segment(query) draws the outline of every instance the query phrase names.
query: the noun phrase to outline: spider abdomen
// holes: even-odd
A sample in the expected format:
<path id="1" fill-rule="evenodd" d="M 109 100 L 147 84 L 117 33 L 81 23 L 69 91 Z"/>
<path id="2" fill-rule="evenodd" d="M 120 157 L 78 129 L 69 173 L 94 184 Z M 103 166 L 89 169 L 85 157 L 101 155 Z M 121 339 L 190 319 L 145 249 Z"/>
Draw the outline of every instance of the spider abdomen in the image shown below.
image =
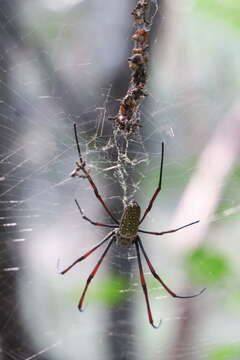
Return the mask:
<path id="1" fill-rule="evenodd" d="M 141 211 L 140 207 L 136 201 L 131 201 L 126 207 L 124 210 L 116 236 L 116 242 L 118 246 L 123 247 L 131 247 L 133 242 L 135 239 L 137 235 L 139 225 L 140 217 L 140 211 Z"/>

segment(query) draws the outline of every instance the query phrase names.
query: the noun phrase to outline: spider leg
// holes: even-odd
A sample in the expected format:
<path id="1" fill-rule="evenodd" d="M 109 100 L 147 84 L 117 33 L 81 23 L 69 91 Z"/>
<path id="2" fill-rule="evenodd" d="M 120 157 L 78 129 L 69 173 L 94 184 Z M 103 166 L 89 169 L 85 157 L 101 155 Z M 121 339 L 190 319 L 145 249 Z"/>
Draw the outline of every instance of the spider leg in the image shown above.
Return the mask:
<path id="1" fill-rule="evenodd" d="M 82 156 L 79 142 L 77 132 L 77 127 L 75 122 L 74 124 L 74 131 L 75 139 L 77 147 L 79 157 L 80 163 L 80 164 L 84 164 L 84 162 Z"/>
<path id="2" fill-rule="evenodd" d="M 98 248 L 105 243 L 108 239 L 112 237 L 115 232 L 116 231 L 111 231 L 107 236 L 91 249 L 88 251 L 83 255 L 72 263 L 72 264 L 62 271 L 59 273 L 63 275 L 67 272 L 78 263 L 85 259 L 86 258 L 90 255 Z"/>
<path id="3" fill-rule="evenodd" d="M 147 288 L 143 270 L 140 253 L 139 248 L 139 238 L 135 241 L 135 245 L 137 254 L 138 264 L 140 276 L 141 284 L 144 294 L 147 307 L 148 316 L 150 324 L 155 328 L 157 329 L 160 325 L 161 323 L 161 319 L 158 324 L 159 325 L 155 325 L 153 319 L 150 305 Z"/>
<path id="4" fill-rule="evenodd" d="M 165 289 L 172 297 L 179 298 L 193 298 L 198 296 L 202 294 L 206 289 L 206 288 L 203 289 L 199 292 L 195 294 L 187 296 L 180 296 L 175 293 L 171 290 L 169 288 L 163 281 L 156 272 L 149 259 L 146 253 L 140 238 L 138 238 L 138 242 L 140 246 L 142 252 L 144 256 L 150 270 L 152 274 L 161 284 Z"/>
<path id="5" fill-rule="evenodd" d="M 104 201 L 99 193 L 97 188 L 94 182 L 89 173 L 85 167 L 86 166 L 85 161 L 83 161 L 82 155 L 81 153 L 80 146 L 78 138 L 76 124 L 74 124 L 74 131 L 76 143 L 79 156 L 79 163 L 77 164 L 77 168 L 75 174 L 79 169 L 80 171 L 81 169 L 85 176 L 88 180 L 93 189 L 94 193 L 98 200 L 102 205 L 111 218 L 113 219 L 115 223 L 119 224 L 118 220 L 116 219 Z"/>
<path id="6" fill-rule="evenodd" d="M 103 260 L 112 244 L 114 240 L 114 238 L 113 237 L 104 251 L 102 255 L 98 261 L 96 265 L 90 274 L 86 282 L 86 284 L 80 299 L 78 306 L 79 309 L 82 313 L 83 309 L 82 306 L 84 299 L 86 293 L 89 285 L 91 281 L 95 276 Z"/>
<path id="7" fill-rule="evenodd" d="M 77 200 L 75 198 L 75 202 L 83 219 L 91 223 L 92 225 L 105 227 L 112 228 L 117 228 L 117 226 L 115 225 L 109 224 L 105 224 L 97 222 L 92 221 L 91 219 L 84 215 L 84 213 L 79 204 Z"/>
<path id="8" fill-rule="evenodd" d="M 160 232 L 154 232 L 142 230 L 140 229 L 138 230 L 139 232 L 153 235 L 162 235 L 175 232 L 189 226 L 193 225 L 200 222 L 198 221 L 200 220 L 193 222 L 185 225 L 178 228 L 166 231 Z"/>
<path id="9" fill-rule="evenodd" d="M 160 167 L 160 171 L 159 180 L 158 186 L 149 202 L 149 203 L 141 219 L 139 224 L 141 224 L 147 215 L 150 211 L 157 196 L 161 190 L 162 178 L 163 165 L 164 155 L 164 144 L 162 141 L 161 163 Z"/>

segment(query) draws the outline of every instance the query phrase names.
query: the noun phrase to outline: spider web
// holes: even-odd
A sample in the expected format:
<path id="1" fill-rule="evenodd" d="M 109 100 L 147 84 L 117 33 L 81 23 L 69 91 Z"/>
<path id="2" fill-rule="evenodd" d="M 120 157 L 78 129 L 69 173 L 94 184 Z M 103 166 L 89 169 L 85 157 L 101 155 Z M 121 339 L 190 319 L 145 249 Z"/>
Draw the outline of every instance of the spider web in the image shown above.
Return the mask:
<path id="1" fill-rule="evenodd" d="M 104 2 L 99 0 L 90 2 L 73 0 L 52 1 L 1 2 L 1 122 L 1 178 L 0 198 L 1 222 L 1 359 L 79 359 L 79 353 L 82 358 L 100 359 L 208 359 L 219 346 L 227 346 L 237 353 L 239 342 L 239 299 L 237 274 L 239 270 L 238 218 L 239 210 L 239 169 L 234 163 L 239 152 L 235 139 L 239 131 L 239 120 L 235 119 L 238 85 L 232 81 L 236 76 L 239 60 L 234 36 L 216 22 L 203 26 L 204 20 L 195 9 L 195 2 L 185 0 L 181 10 L 175 2 L 159 2 L 159 14 L 154 28 L 151 73 L 149 77 L 149 94 L 140 113 L 141 126 L 135 136 L 128 138 L 114 131 L 107 116 L 115 114 L 130 78 L 127 68 L 128 40 L 132 30 L 130 11 L 135 5 L 135 1 Z M 183 259 L 197 247 L 209 242 L 228 258 L 230 272 L 223 282 L 209 286 L 207 293 L 197 299 L 184 301 L 170 298 L 153 278 L 143 260 L 154 319 L 163 321 L 159 330 L 155 331 L 149 326 L 144 298 L 140 283 L 134 248 L 126 251 L 115 247 L 110 251 L 86 294 L 86 310 L 80 315 L 77 306 L 85 281 L 103 250 L 99 250 L 63 277 L 58 274 L 57 262 L 61 270 L 107 235 L 105 229 L 92 226 L 81 218 L 73 199 L 78 199 L 86 215 L 93 220 L 110 223 L 109 217 L 98 202 L 87 180 L 69 177 L 78 158 L 73 129 L 76 122 L 82 154 L 89 170 L 102 196 L 117 218 L 121 217 L 124 205 L 135 198 L 144 210 L 157 185 L 161 155 L 161 141 L 165 142 L 166 151 L 163 175 L 163 190 L 143 225 L 144 230 L 162 231 L 200 219 L 202 224 L 162 238 L 145 235 L 141 237 L 147 252 L 159 275 L 179 294 L 195 291 L 202 283 L 190 282 Z M 180 50 L 185 45 L 187 65 Z M 228 73 L 224 72 L 225 62 L 232 65 Z M 217 146 L 217 156 L 207 148 Z M 208 268 L 207 277 L 212 278 L 212 268 Z M 184 189 L 192 194 L 188 202 Z M 203 153 L 210 162 L 205 167 Z M 210 48 L 213 60 L 207 57 Z"/>

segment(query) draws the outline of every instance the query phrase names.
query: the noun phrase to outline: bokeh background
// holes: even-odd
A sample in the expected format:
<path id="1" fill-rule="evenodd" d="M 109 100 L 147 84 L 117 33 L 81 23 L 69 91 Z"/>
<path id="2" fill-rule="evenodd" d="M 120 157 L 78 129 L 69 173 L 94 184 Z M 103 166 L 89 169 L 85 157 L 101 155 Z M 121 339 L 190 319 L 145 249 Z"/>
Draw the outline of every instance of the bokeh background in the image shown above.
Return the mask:
<path id="1" fill-rule="evenodd" d="M 164 237 L 142 236 L 145 247 L 157 271 L 170 287 L 180 294 L 191 293 L 207 286 L 205 294 L 191 300 L 172 299 L 152 277 L 145 263 L 144 267 L 154 318 L 163 320 L 161 327 L 156 331 L 149 325 L 144 298 L 140 284 L 134 249 L 126 251 L 113 247 L 87 293 L 85 313 L 78 313 L 77 304 L 87 277 L 100 255 L 100 250 L 63 277 L 58 272 L 105 236 L 106 230 L 92 226 L 82 219 L 74 203 L 74 198 L 78 199 L 88 216 L 103 222 L 110 222 L 85 180 L 69 178 L 77 157 L 72 124 L 77 123 L 82 150 L 98 188 L 117 218 L 122 214 L 122 180 L 108 170 L 112 163 L 110 142 L 113 124 L 106 117 L 116 114 L 120 99 L 125 94 L 130 76 L 127 62 L 132 46 L 130 36 L 133 32 L 131 10 L 135 7 L 136 1 L 68 0 L 11 1 L 0 0 L 0 159 L 1 163 L 0 186 L 0 242 L 1 346 L 0 359 L 129 359 L 235 360 L 240 358 L 240 263 L 239 222 L 240 200 L 239 184 L 240 116 L 239 108 L 240 66 L 240 3 L 236 0 L 158 0 L 159 9 L 152 28 L 148 88 L 149 95 L 141 108 L 141 139 L 128 155 L 133 159 L 141 155 L 133 174 L 135 197 L 144 209 L 158 181 L 162 140 L 166 149 L 162 191 L 144 225 L 144 229 L 160 231 L 180 226 L 199 219 L 199 224 Z"/>

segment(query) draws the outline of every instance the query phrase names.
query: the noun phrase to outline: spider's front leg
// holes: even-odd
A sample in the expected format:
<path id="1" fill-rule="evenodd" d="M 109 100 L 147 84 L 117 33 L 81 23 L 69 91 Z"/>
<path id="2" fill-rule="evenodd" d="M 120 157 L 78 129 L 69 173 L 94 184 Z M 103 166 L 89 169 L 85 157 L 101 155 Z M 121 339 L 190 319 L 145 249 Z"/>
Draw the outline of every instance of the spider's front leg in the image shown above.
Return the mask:
<path id="1" fill-rule="evenodd" d="M 91 186 L 97 199 L 102 205 L 111 218 L 113 219 L 116 224 L 119 224 L 118 220 L 115 217 L 111 212 L 107 205 L 102 198 L 90 174 L 88 169 L 86 169 L 86 164 L 82 157 L 77 132 L 76 124 L 74 124 L 74 131 L 77 148 L 79 156 L 79 160 L 80 161 L 76 162 L 77 166 L 75 170 L 73 171 L 72 176 L 76 176 L 77 175 L 80 177 L 84 177 L 87 179 Z M 80 175 L 77 173 L 81 170 L 82 171 L 84 175 Z"/>
<path id="2" fill-rule="evenodd" d="M 82 218 L 92 224 L 92 225 L 105 227 L 110 228 L 117 228 L 117 226 L 115 225 L 109 224 L 105 224 L 98 222 L 96 222 L 92 220 L 88 217 L 85 215 L 84 214 L 84 213 L 77 200 L 75 198 L 75 202 L 82 217 Z"/>
<path id="3" fill-rule="evenodd" d="M 160 169 L 159 180 L 158 185 L 152 196 L 146 209 L 141 219 L 139 224 L 141 224 L 149 212 L 150 212 L 154 202 L 156 198 L 161 190 L 162 186 L 162 176 L 163 170 L 164 152 L 164 144 L 162 141 L 162 145 L 161 160 Z"/>
<path id="4" fill-rule="evenodd" d="M 90 169 L 85 169 L 83 168 L 85 168 L 86 164 L 85 162 L 82 164 L 81 165 L 79 161 L 76 161 L 76 165 L 75 169 L 71 172 L 69 176 L 72 177 L 74 177 L 78 176 L 76 177 L 87 179 L 90 172 Z M 84 172 L 87 172 L 87 176 L 86 174 L 80 174 L 81 169 L 83 172 L 83 169 L 85 170 Z"/>

